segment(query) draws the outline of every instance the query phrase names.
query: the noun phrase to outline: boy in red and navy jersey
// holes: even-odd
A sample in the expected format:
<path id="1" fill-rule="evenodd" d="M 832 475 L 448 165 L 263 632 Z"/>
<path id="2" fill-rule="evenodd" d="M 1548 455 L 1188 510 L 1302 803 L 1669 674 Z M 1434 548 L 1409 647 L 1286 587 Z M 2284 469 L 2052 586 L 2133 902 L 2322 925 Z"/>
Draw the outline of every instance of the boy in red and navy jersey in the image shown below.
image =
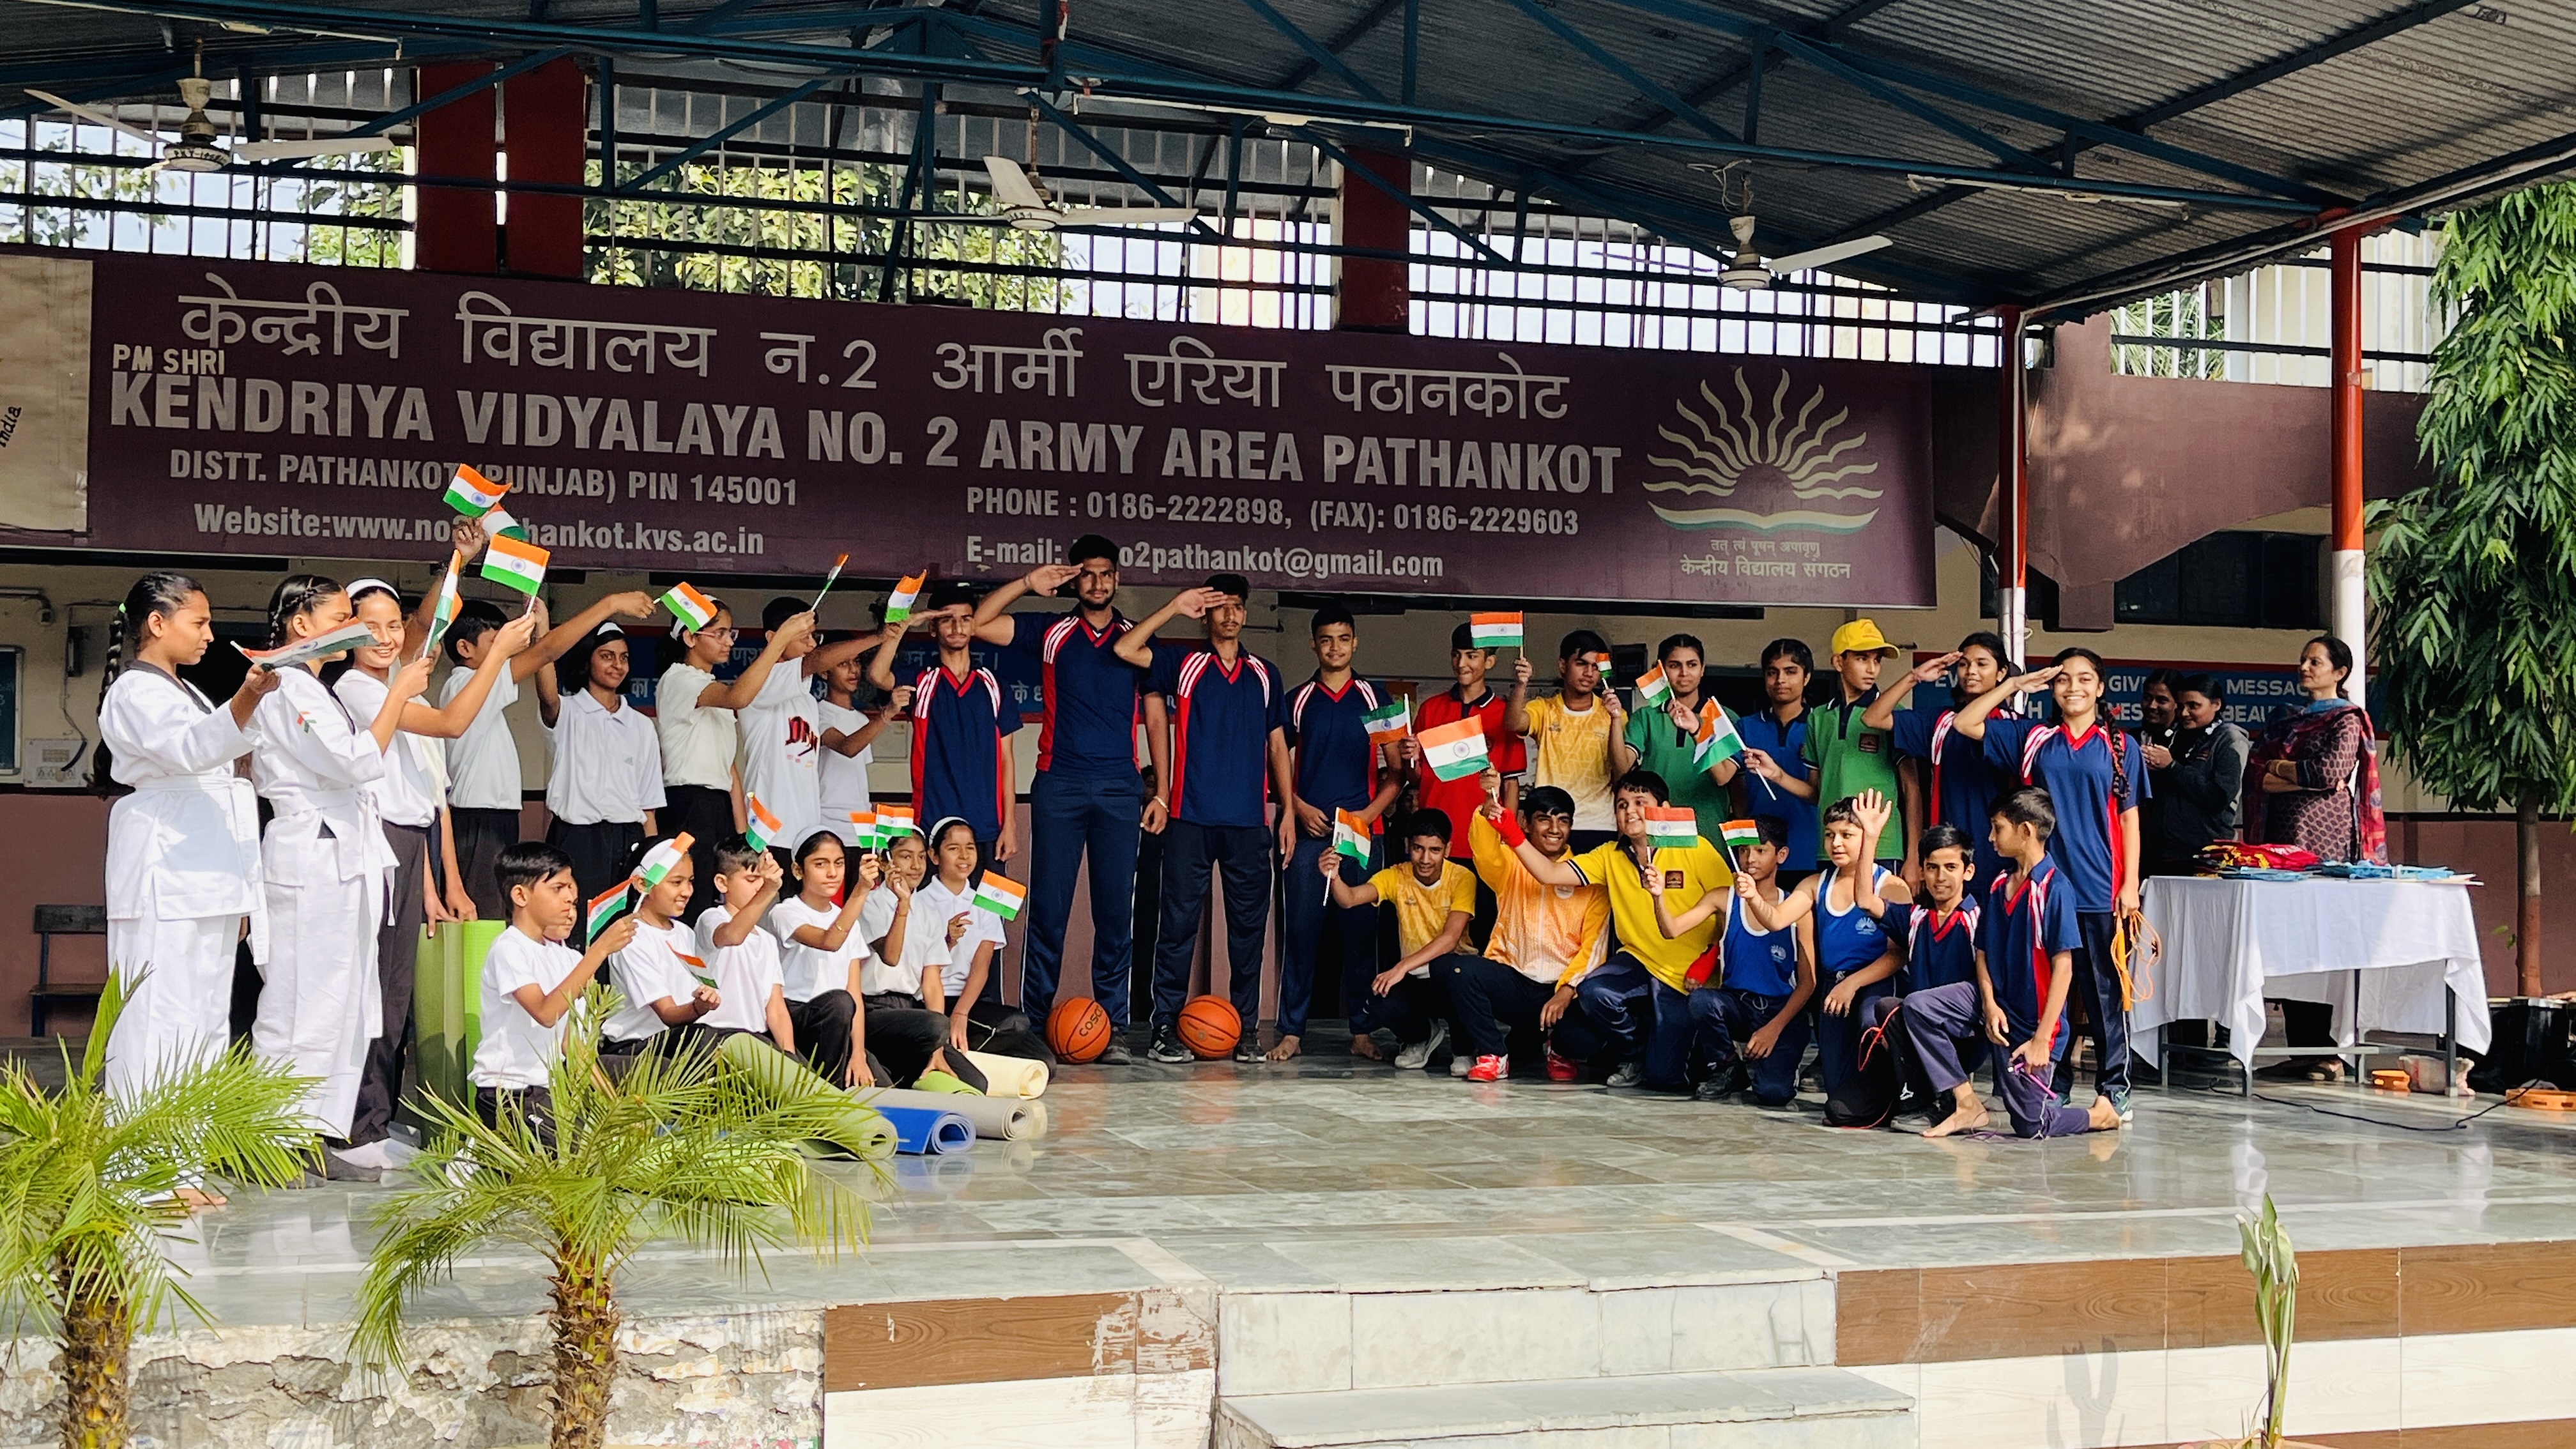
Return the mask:
<path id="1" fill-rule="evenodd" d="M 1116 654 L 1132 665 L 1149 669 L 1146 720 L 1156 779 L 1166 790 L 1158 811 L 1149 804 L 1145 828 L 1162 834 L 1161 912 L 1153 980 L 1153 1035 L 1148 1058 L 1165 1064 L 1191 1061 L 1174 1030 L 1187 990 L 1191 959 L 1213 869 L 1224 874 L 1230 996 L 1243 1025 L 1234 1060 L 1248 1063 L 1262 1061 L 1256 1029 L 1266 927 L 1276 863 L 1268 808 L 1274 788 L 1283 803 L 1293 796 L 1285 738 L 1286 690 L 1277 666 L 1240 648 L 1250 585 L 1238 574 L 1218 574 L 1202 588 L 1183 591 L 1119 640 Z M 1181 614 L 1207 621 L 1205 642 L 1156 644 L 1153 636 L 1172 619 Z"/>
<path id="2" fill-rule="evenodd" d="M 1043 565 L 987 594 L 970 620 L 976 639 L 1017 650 L 1037 661 L 1042 685 L 1038 756 L 1032 784 L 1029 895 L 1022 972 L 1023 1005 L 1041 1018 L 1055 1001 L 1064 941 L 1078 877 L 1088 856 L 1092 941 L 1091 992 L 1118 1029 L 1127 1026 L 1137 854 L 1147 799 L 1134 757 L 1145 671 L 1118 657 L 1115 645 L 1135 625 L 1116 609 L 1117 545 L 1097 534 L 1076 539 L 1062 564 Z M 1065 613 L 1007 612 L 1023 594 L 1052 595 L 1070 585 L 1078 607 Z M 1098 1062 L 1121 1066 L 1131 1061 L 1125 1043 L 1114 1036 Z"/>
<path id="3" fill-rule="evenodd" d="M 2009 792 L 1993 806 L 1989 838 L 2011 869 L 1992 886 L 1980 916 L 1975 982 L 1957 982 L 1905 995 L 1899 1013 L 1909 1047 L 1935 1090 L 1951 1095 L 1952 1109 L 1924 1135 L 1938 1137 L 1980 1130 L 1990 1120 L 1961 1060 L 1960 1046 L 1979 1037 L 2006 1050 L 2000 1082 L 2005 1109 L 2017 1137 L 2050 1137 L 2119 1127 L 2120 1115 L 2107 1096 L 2097 1096 L 2089 1111 L 2066 1105 L 2052 1083 L 2067 1036 L 2063 1015 L 2080 939 L 2064 876 L 2048 854 L 2056 818 L 2046 791 L 2025 786 Z"/>
<path id="4" fill-rule="evenodd" d="M 1355 1053 L 1365 1055 L 1375 1048 L 1361 1046 L 1372 1023 L 1370 979 L 1376 972 L 1376 905 L 1339 907 L 1323 892 L 1303 884 L 1320 872 L 1320 857 L 1333 850 L 1336 812 L 1347 810 L 1367 821 L 1372 834 L 1400 791 L 1399 746 L 1373 743 L 1366 717 L 1393 699 L 1382 687 L 1353 673 L 1357 635 L 1352 613 L 1340 603 L 1325 603 L 1312 616 L 1309 635 L 1319 668 L 1288 695 L 1286 738 L 1291 752 L 1293 793 L 1280 823 L 1281 849 L 1288 862 L 1281 901 L 1284 931 L 1279 990 L 1279 1040 L 1269 1057 L 1277 1062 L 1298 1056 L 1317 966 L 1329 940 L 1338 951 L 1344 1007 L 1350 1016 Z M 1345 858 L 1338 863 L 1343 880 L 1356 888 L 1371 876 L 1366 864 Z"/>
<path id="5" fill-rule="evenodd" d="M 918 821 L 925 825 L 952 816 L 968 823 L 978 847 L 978 873 L 993 862 L 1010 860 L 1017 850 L 1013 810 L 1016 780 L 1012 740 L 1022 721 L 1015 701 L 990 670 L 975 664 L 970 653 L 972 589 L 961 581 L 938 585 L 931 593 L 930 626 L 939 646 L 939 660 L 912 679 L 912 792 Z M 872 657 L 868 677 L 881 691 L 895 688 L 895 648 L 885 646 Z"/>
<path id="6" fill-rule="evenodd" d="M 2075 954 L 2075 982 L 2095 1031 L 2098 1092 L 2111 1100 L 2125 1122 L 2131 1116 L 2128 1012 L 2113 943 L 2115 920 L 2137 912 L 2140 896 L 2141 838 L 2139 807 L 2149 794 L 2144 758 L 2136 738 L 2111 728 L 2100 712 L 2104 676 L 2100 656 L 2084 648 L 2060 650 L 2049 667 L 2004 681 L 1960 710 L 1951 723 L 1956 735 L 1982 742 L 1989 763 L 2047 791 L 2059 823 L 2047 846 L 2071 894 L 2082 941 Z M 1996 714 L 2006 699 L 2049 686 L 2060 716 L 2051 724 Z M 2072 1062 L 2060 1063 L 2057 1087 L 2061 1096 L 2072 1090 Z"/>

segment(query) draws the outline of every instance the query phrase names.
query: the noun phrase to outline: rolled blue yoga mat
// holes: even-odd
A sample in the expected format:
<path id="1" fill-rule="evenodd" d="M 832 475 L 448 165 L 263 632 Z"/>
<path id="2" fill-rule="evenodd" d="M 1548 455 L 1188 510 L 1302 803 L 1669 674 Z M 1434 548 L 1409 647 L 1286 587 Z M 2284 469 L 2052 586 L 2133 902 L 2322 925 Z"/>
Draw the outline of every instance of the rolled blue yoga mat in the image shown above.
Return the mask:
<path id="1" fill-rule="evenodd" d="M 877 1112 L 895 1130 L 897 1151 L 904 1154 L 931 1155 L 965 1151 L 972 1146 L 976 1135 L 973 1124 L 957 1113 L 926 1107 L 888 1106 L 879 1104 Z"/>

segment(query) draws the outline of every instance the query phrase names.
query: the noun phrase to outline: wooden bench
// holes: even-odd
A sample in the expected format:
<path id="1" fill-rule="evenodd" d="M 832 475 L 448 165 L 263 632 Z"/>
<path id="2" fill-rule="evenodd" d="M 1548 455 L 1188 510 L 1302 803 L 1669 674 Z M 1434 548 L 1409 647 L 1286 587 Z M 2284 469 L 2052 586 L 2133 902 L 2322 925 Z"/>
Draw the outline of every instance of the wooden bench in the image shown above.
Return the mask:
<path id="1" fill-rule="evenodd" d="M 34 907 L 33 926 L 40 945 L 37 982 L 30 995 L 30 1036 L 45 1038 L 48 1014 L 54 1006 L 87 1003 L 94 1008 L 103 993 L 105 982 L 56 982 L 50 974 L 50 946 L 55 936 L 106 936 L 105 906 L 41 904 Z"/>

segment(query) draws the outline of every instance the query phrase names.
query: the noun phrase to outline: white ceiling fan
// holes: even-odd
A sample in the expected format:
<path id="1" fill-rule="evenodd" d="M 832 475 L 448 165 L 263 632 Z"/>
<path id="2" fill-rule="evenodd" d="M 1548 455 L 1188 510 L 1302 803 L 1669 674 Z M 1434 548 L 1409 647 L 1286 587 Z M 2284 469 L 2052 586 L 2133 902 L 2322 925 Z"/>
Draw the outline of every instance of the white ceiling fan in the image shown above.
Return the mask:
<path id="1" fill-rule="evenodd" d="M 1001 219 L 1014 229 L 1045 233 L 1064 226 L 1130 226 L 1189 221 L 1199 214 L 1194 207 L 1156 208 L 1131 208 L 1063 207 L 1052 200 L 1033 171 L 1023 170 L 1019 163 L 995 154 L 982 159 L 991 178 L 994 199 L 1001 209 Z M 988 223 L 992 219 L 965 215 L 935 215 L 915 219 L 941 222 Z"/>
<path id="2" fill-rule="evenodd" d="M 1729 226 L 1739 246 L 1729 266 L 1718 276 L 1722 287 L 1739 291 L 1768 290 L 1776 277 L 1823 267 L 1893 245 L 1892 240 L 1884 235 L 1866 236 L 1777 258 L 1762 258 L 1752 241 L 1757 224 L 1755 216 L 1748 214 L 1732 217 Z"/>
<path id="3" fill-rule="evenodd" d="M 397 144 L 387 137 L 376 135 L 302 140 L 246 141 L 227 148 L 219 143 L 217 129 L 205 112 L 213 87 L 203 76 L 182 78 L 177 85 L 188 111 L 173 140 L 161 133 L 126 122 L 112 114 L 30 86 L 25 93 L 67 112 L 160 147 L 160 159 L 149 169 L 212 173 L 235 163 L 395 150 Z"/>

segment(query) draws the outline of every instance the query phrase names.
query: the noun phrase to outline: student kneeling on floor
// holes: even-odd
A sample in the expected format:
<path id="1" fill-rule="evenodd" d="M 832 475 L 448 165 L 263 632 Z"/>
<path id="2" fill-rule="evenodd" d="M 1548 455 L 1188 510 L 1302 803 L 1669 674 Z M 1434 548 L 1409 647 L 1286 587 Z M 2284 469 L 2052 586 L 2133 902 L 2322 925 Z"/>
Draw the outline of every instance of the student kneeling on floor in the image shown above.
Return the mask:
<path id="1" fill-rule="evenodd" d="M 1336 853 L 1321 856 L 1317 869 L 1336 906 L 1347 910 L 1386 901 L 1397 911 L 1400 959 L 1371 979 L 1370 990 L 1381 999 L 1374 1018 L 1395 1032 L 1401 1045 L 1393 1063 L 1399 1068 L 1446 1070 L 1447 1060 L 1435 1060 L 1447 1042 L 1449 1006 L 1432 966 L 1458 952 L 1477 904 L 1472 873 L 1449 859 L 1451 824 L 1445 811 L 1421 808 L 1403 819 L 1399 827 L 1407 864 L 1382 869 L 1362 884 L 1352 886 L 1339 878 Z"/>
<path id="2" fill-rule="evenodd" d="M 1990 1117 L 1961 1063 L 1960 1046 L 1978 1035 L 2007 1050 L 2002 1073 L 2003 1103 L 2017 1137 L 2045 1137 L 2119 1128 L 2119 1113 L 2108 1096 L 2097 1096 L 2089 1111 L 2064 1104 L 2051 1085 L 2066 1037 L 2063 1013 L 2081 940 L 2073 898 L 2046 852 L 2057 818 L 2046 791 L 2025 785 L 2006 794 L 1993 806 L 1989 839 L 2010 870 L 1992 885 L 1981 917 L 1975 983 L 1956 983 L 1908 994 L 1898 1010 L 1908 1046 L 1936 1091 L 1950 1094 L 1952 1111 L 1924 1133 L 1938 1138 L 1986 1127 Z"/>
<path id="3" fill-rule="evenodd" d="M 1740 1088 L 1754 1104 L 1778 1108 L 1796 1100 L 1799 1068 L 1813 1025 L 1807 1009 L 1816 987 L 1814 924 L 1808 917 L 1765 928 L 1748 905 L 1778 907 L 1784 898 L 1776 880 L 1789 841 L 1787 822 L 1776 816 L 1756 817 L 1757 842 L 1737 847 L 1734 891 L 1704 895 L 1698 904 L 1676 915 L 1665 898 L 1660 877 L 1647 878 L 1660 930 L 1671 939 L 1724 908 L 1717 979 L 1692 991 L 1687 1004 L 1692 1033 L 1689 1066 L 1699 1101 L 1718 1101 Z"/>

